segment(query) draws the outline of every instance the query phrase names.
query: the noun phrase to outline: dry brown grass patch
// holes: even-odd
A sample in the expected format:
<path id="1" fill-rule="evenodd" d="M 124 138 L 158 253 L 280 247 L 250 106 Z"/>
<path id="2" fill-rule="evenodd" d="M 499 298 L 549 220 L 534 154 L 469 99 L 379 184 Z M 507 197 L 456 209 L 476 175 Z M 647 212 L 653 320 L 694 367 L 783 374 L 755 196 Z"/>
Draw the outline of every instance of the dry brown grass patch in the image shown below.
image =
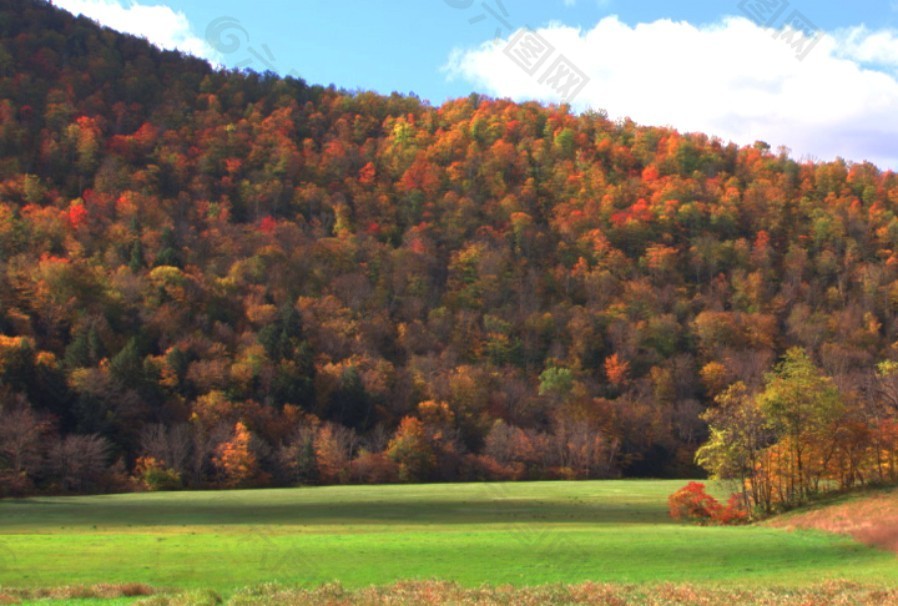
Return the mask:
<path id="1" fill-rule="evenodd" d="M 0 605 L 20 603 L 24 600 L 36 600 L 45 599 L 61 601 L 79 599 L 111 599 L 125 597 L 153 596 L 158 590 L 148 585 L 137 583 L 125 583 L 123 584 L 99 584 L 91 586 L 76 585 L 51 588 L 23 589 L 5 589 L 0 592 Z"/>
<path id="2" fill-rule="evenodd" d="M 822 508 L 774 519 L 768 522 L 772 526 L 790 529 L 812 529 L 833 533 L 847 535 L 865 544 L 889 550 L 898 553 L 898 491 L 885 494 L 878 494 Z"/>
<path id="3" fill-rule="evenodd" d="M 433 581 L 429 582 L 401 582 L 391 586 L 349 590 L 335 584 L 315 589 L 296 589 L 274 586 L 264 586 L 243 590 L 225 603 L 237 606 L 299 605 L 308 606 L 547 606 L 555 605 L 652 606 L 878 606 L 898 603 L 898 590 L 883 589 L 845 582 L 830 582 L 817 587 L 795 588 L 720 588 L 683 584 L 641 585 L 620 585 L 589 583 L 567 586 L 559 585 L 523 588 L 505 586 L 495 587 L 465 588 L 453 583 Z M 147 606 L 172 606 L 184 604 L 186 595 L 173 597 L 157 596 L 141 602 Z"/>

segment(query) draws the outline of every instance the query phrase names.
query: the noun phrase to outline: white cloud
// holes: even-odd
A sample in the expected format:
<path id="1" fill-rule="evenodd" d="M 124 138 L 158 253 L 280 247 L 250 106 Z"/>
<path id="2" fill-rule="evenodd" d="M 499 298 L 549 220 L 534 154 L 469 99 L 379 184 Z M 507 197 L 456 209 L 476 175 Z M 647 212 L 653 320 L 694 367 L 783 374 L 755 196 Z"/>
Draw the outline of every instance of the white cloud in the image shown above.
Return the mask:
<path id="1" fill-rule="evenodd" d="M 869 160 L 887 168 L 898 169 L 898 51 L 898 37 L 892 32 L 857 28 L 824 35 L 803 61 L 796 58 L 796 50 L 774 32 L 743 18 L 729 18 L 718 24 L 698 27 L 688 23 L 663 20 L 631 26 L 609 16 L 587 31 L 552 23 L 537 32 L 557 50 L 533 77 L 517 66 L 503 51 L 507 43 L 485 44 L 477 49 L 455 50 L 444 68 L 450 78 L 462 78 L 492 96 L 559 101 L 545 84 L 538 83 L 541 73 L 561 53 L 590 77 L 590 82 L 573 101 L 575 109 L 605 108 L 613 118 L 629 116 L 641 124 L 673 126 L 684 132 L 700 131 L 745 145 L 761 139 L 775 147 L 785 145 L 793 150 L 793 156 L 828 160 L 837 156 L 856 161 Z"/>
<path id="2" fill-rule="evenodd" d="M 190 24 L 185 14 L 164 5 L 147 5 L 132 1 L 124 0 L 124 5 L 116 0 L 54 0 L 55 5 L 77 15 L 81 14 L 118 31 L 144 37 L 152 43 L 166 49 L 176 49 L 200 57 L 215 61 L 219 58 L 214 48 L 191 30 Z"/>
<path id="3" fill-rule="evenodd" d="M 858 26 L 837 32 L 834 36 L 839 42 L 836 51 L 839 56 L 864 64 L 880 66 L 898 70 L 898 35 L 895 31 L 886 30 L 872 31 L 864 26 Z"/>

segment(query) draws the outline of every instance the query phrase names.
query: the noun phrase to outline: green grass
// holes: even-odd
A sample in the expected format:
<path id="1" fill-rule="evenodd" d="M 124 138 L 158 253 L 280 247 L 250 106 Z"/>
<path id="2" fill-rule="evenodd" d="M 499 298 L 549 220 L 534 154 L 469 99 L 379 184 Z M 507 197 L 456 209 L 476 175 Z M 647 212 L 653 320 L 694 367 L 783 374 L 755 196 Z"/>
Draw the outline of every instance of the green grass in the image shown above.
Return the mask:
<path id="1" fill-rule="evenodd" d="M 789 532 L 768 527 L 706 528 L 674 524 L 667 518 L 666 499 L 683 481 L 609 481 L 605 482 L 336 487 L 224 492 L 161 493 L 0 501 L 0 586 L 26 588 L 82 584 L 139 582 L 157 586 L 192 589 L 208 588 L 228 594 L 240 587 L 273 581 L 288 585 L 314 586 L 337 580 L 349 589 L 406 579 L 441 579 L 472 587 L 486 583 L 522 586 L 577 582 L 757 584 L 801 587 L 829 578 L 898 587 L 898 561 L 893 554 L 871 549 L 845 538 L 814 532 Z"/>

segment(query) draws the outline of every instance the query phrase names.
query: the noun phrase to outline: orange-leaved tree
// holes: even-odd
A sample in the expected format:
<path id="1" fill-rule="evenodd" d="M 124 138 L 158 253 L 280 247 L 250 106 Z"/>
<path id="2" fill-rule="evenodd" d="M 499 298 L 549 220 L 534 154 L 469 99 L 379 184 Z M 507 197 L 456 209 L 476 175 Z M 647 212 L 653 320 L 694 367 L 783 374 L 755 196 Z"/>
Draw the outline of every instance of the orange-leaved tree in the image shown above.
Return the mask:
<path id="1" fill-rule="evenodd" d="M 414 417 L 404 417 L 386 450 L 387 456 L 399 466 L 399 479 L 405 482 L 422 481 L 428 479 L 435 466 L 435 456 L 431 445 L 427 437 L 424 426 L 420 420 Z"/>
<path id="2" fill-rule="evenodd" d="M 217 446 L 214 462 L 221 474 L 223 484 L 228 487 L 242 487 L 250 484 L 257 479 L 258 471 L 258 463 L 256 457 L 251 448 L 252 435 L 243 422 L 237 422 L 231 439 Z"/>

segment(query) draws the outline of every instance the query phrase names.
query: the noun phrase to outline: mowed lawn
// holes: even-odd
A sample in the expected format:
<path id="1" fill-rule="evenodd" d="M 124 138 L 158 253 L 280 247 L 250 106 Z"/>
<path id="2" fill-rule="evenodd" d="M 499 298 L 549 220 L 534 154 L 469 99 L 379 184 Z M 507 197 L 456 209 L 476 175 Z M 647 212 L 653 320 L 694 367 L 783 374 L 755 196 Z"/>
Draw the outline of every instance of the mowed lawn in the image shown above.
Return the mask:
<path id="1" fill-rule="evenodd" d="M 898 560 L 894 554 L 862 546 L 851 539 L 814 531 L 788 531 L 771 527 L 707 528 L 680 525 L 667 519 L 666 500 L 684 481 L 567 482 L 298 488 L 277 490 L 161 493 L 0 501 L 0 587 L 49 587 L 61 585 L 138 582 L 173 588 L 208 588 L 227 593 L 239 587 L 274 581 L 289 585 L 315 586 L 335 580 L 350 588 L 410 579 L 452 580 L 466 586 L 509 584 L 521 586 L 592 581 L 620 583 L 671 582 L 800 586 L 830 578 L 898 587 Z"/>

